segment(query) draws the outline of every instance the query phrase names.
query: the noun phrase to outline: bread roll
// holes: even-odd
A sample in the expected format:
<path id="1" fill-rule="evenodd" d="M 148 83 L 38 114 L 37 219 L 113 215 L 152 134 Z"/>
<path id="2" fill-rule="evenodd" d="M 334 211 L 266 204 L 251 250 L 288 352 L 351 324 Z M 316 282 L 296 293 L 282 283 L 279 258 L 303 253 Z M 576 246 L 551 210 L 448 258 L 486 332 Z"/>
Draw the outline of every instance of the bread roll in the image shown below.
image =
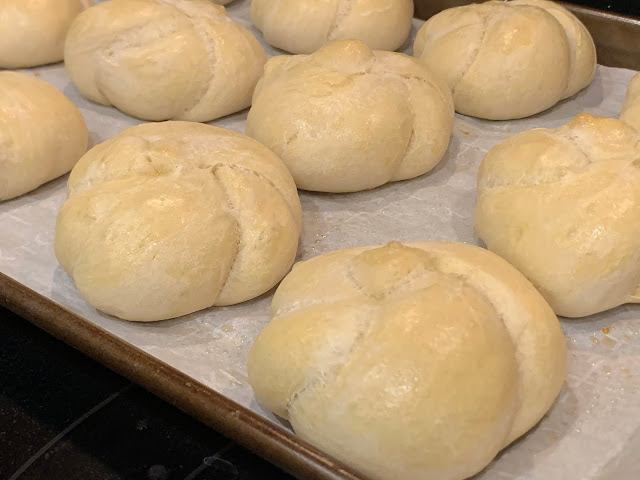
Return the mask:
<path id="1" fill-rule="evenodd" d="M 81 114 L 74 104 L 57 89 L 44 81 L 20 73 L 0 72 L 0 200 L 6 200 L 26 193 L 68 172 L 86 151 L 88 140 L 88 130 Z"/>
<path id="2" fill-rule="evenodd" d="M 0 5 L 0 68 L 14 69 L 32 67 L 62 61 L 66 33 L 71 23 L 79 13 L 93 4 L 93 0 L 1 0 Z"/>
<path id="3" fill-rule="evenodd" d="M 215 305 L 230 305 L 256 297 L 273 287 L 286 273 L 294 260 L 301 228 L 301 209 L 294 182 L 283 163 L 261 144 L 235 132 L 202 124 L 186 122 L 168 122 L 156 124 L 145 124 L 128 129 L 90 150 L 72 171 L 68 184 L 68 198 L 61 208 L 57 219 L 54 247 L 59 262 L 74 279 L 78 290 L 89 303 L 100 310 L 127 320 L 152 321 L 176 317 Z"/>
<path id="4" fill-rule="evenodd" d="M 414 45 L 414 54 L 445 79 L 453 92 L 456 111 L 466 115 L 495 120 L 504 120 L 526 117 L 548 109 L 562 99 L 570 97 L 591 83 L 596 71 L 596 52 L 592 38 L 582 23 L 566 9 L 552 2 L 544 0 L 515 0 L 508 2 L 492 1 L 444 10 L 427 21 L 418 33 Z"/>
<path id="5" fill-rule="evenodd" d="M 296 434 L 373 479 L 460 480 L 483 469 L 501 449 L 533 427 L 551 406 L 566 376 L 566 345 L 558 321 L 544 299 L 523 276 L 503 260 L 484 249 L 463 244 L 429 242 L 402 244 L 394 242 L 382 247 L 366 247 L 335 251 L 295 265 L 276 291 L 271 307 L 271 321 L 253 344 L 248 361 L 249 381 L 259 401 L 278 415 L 289 420 Z"/>
<path id="6" fill-rule="evenodd" d="M 307 54 L 314 52 L 332 40 L 358 39 L 375 50 L 397 50 L 409 36 L 414 9 L 413 0 L 251 0 L 251 18 L 256 27 L 262 32 L 266 41 L 273 46 L 292 53 Z"/>
<path id="7" fill-rule="evenodd" d="M 625 103 L 624 103 L 620 119 L 632 126 L 637 130 L 640 131 L 640 73 L 637 73 L 632 79 L 629 85 Z"/>
<path id="8" fill-rule="evenodd" d="M 412 178 L 430 171 L 442 158 L 448 146 L 454 115 L 451 93 L 425 66 L 411 57 L 398 53 L 371 50 L 360 41 L 336 41 L 309 56 L 282 56 L 271 58 L 265 68 L 265 72 L 256 89 L 246 125 L 247 134 L 265 144 L 284 160 L 299 188 L 327 192 L 346 192 L 370 189 L 388 182 Z"/>
<path id="9" fill-rule="evenodd" d="M 627 302 L 639 302 L 637 289 L 640 283 L 640 133 L 619 120 L 580 114 L 567 124 L 556 129 L 536 129 L 516 135 L 500 143 L 487 154 L 480 167 L 478 178 L 478 195 L 475 222 L 477 232 L 490 250 L 501 256 L 517 268 L 538 288 L 557 314 L 569 317 L 580 317 L 603 311 Z"/>
<path id="10" fill-rule="evenodd" d="M 212 120 L 238 111 L 249 106 L 253 90 L 262 72 L 266 57 L 264 50 L 248 30 L 232 21 L 221 6 L 214 5 L 209 0 L 110 0 L 90 8 L 78 17 L 70 29 L 65 48 L 65 63 L 70 76 L 82 94 L 92 101 L 105 105 L 112 105 L 129 115 L 148 120 L 176 119 L 203 122 Z"/>

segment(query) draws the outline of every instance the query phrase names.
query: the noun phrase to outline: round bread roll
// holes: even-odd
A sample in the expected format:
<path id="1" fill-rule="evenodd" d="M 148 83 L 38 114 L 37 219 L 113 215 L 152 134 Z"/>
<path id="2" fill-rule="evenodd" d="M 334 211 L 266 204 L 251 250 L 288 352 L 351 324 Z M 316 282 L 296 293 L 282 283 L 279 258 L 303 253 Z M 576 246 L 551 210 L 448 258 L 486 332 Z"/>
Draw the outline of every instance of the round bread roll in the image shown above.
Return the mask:
<path id="1" fill-rule="evenodd" d="M 12 69 L 33 67 L 61 61 L 63 57 L 65 38 L 68 28 L 76 16 L 86 8 L 93 4 L 93 0 L 1 0 L 0 5 L 0 68 Z"/>
<path id="2" fill-rule="evenodd" d="M 336 41 L 309 56 L 281 56 L 271 58 L 256 89 L 246 125 L 247 134 L 263 143 L 280 156 L 289 168 L 298 187 L 307 190 L 330 192 L 349 192 L 373 188 L 388 182 L 412 178 L 430 171 L 438 164 L 447 149 L 454 118 L 454 110 L 450 92 L 423 64 L 404 54 L 371 50 L 360 41 Z"/>
<path id="3" fill-rule="evenodd" d="M 294 183 L 287 169 L 275 155 L 258 142 L 228 130 L 191 122 L 168 122 L 156 124 L 145 124 L 128 129 L 90 150 L 73 169 L 68 182 L 68 198 L 61 208 L 57 219 L 54 247 L 59 262 L 74 279 L 78 290 L 89 303 L 100 310 L 127 320 L 152 321 L 176 317 L 215 305 L 230 305 L 253 298 L 267 291 L 283 278 L 293 262 L 301 229 L 301 208 Z"/>
<path id="4" fill-rule="evenodd" d="M 566 345 L 559 323 L 547 303 L 527 280 L 505 261 L 486 250 L 464 244 L 429 242 L 401 244 L 394 241 L 382 247 L 367 247 L 335 251 L 296 265 L 277 290 L 271 306 L 271 321 L 253 344 L 248 361 L 248 378 L 258 400 L 278 415 L 289 420 L 295 432 L 310 443 L 359 470 L 372 479 L 459 480 L 482 470 L 500 450 L 530 429 L 547 412 L 559 392 L 566 376 Z"/>
<path id="5" fill-rule="evenodd" d="M 580 317 L 603 311 L 624 303 L 640 301 L 637 290 L 640 281 L 640 133 L 619 120 L 580 114 L 567 124 L 556 129 L 534 129 L 514 136 L 500 143 L 489 152 L 481 164 L 478 177 L 478 196 L 475 220 L 476 231 L 490 250 L 501 256 L 517 268 L 538 288 L 557 314 L 569 317 Z"/>
<path id="6" fill-rule="evenodd" d="M 637 130 L 640 131 L 640 73 L 637 73 L 632 79 L 629 85 L 625 103 L 624 103 L 620 119 L 632 126 Z"/>
<path id="7" fill-rule="evenodd" d="M 413 0 L 251 0 L 251 20 L 262 33 L 266 41 L 273 46 L 292 53 L 303 54 L 313 53 L 327 43 L 334 40 L 358 39 L 375 50 L 395 50 L 402 46 L 410 34 L 414 7 Z"/>
<path id="8" fill-rule="evenodd" d="M 88 139 L 88 131 L 82 115 L 75 105 L 55 87 L 41 80 L 23 74 L 5 71 L 0 74 L 0 200 L 6 200 L 26 193 L 70 171 L 87 149 Z"/>
<path id="9" fill-rule="evenodd" d="M 590 84 L 596 72 L 596 52 L 592 38 L 582 23 L 566 9 L 552 2 L 544 0 L 516 0 L 508 2 L 493 1 L 445 10 L 429 19 L 419 31 L 414 44 L 414 54 L 445 79 L 452 91 L 457 112 L 481 118 L 500 120 L 522 118 L 544 111 L 563 99 L 571 96 Z"/>
<path id="10" fill-rule="evenodd" d="M 254 87 L 263 71 L 266 55 L 259 43 L 248 30 L 232 21 L 227 15 L 225 9 L 206 0 L 111 0 L 92 7 L 79 15 L 70 28 L 65 47 L 65 64 L 72 79 L 82 94 L 92 101 L 108 106 L 112 105 L 127 114 L 141 119 L 157 121 L 171 119 L 205 122 L 239 111 L 249 106 Z"/>

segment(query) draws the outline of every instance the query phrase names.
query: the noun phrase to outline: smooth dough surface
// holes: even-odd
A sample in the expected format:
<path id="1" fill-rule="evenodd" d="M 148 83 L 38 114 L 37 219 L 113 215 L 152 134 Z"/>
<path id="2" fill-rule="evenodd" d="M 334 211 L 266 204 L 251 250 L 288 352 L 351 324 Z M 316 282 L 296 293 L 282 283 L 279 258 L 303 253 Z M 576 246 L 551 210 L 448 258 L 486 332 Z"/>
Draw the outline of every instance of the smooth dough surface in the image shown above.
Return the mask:
<path id="1" fill-rule="evenodd" d="M 494 147 L 483 160 L 478 174 L 478 197 L 475 218 L 476 231 L 490 250 L 503 257 L 522 272 L 538 288 L 557 314 L 569 317 L 580 317 L 603 311 L 628 302 L 637 302 L 640 282 L 640 133 L 617 119 L 595 117 L 589 114 L 580 114 L 567 124 L 556 129 L 535 129 L 515 135 Z"/>
<path id="2" fill-rule="evenodd" d="M 401 47 L 410 34 L 414 7 L 413 0 L 251 0 L 251 19 L 269 44 L 292 53 L 303 54 L 312 53 L 330 41 L 353 39 L 362 41 L 372 49 L 393 51 Z"/>
<path id="3" fill-rule="evenodd" d="M 0 5 L 0 68 L 14 69 L 38 66 L 63 61 L 64 44 L 68 28 L 77 15 L 93 4 L 93 0 L 1 0 Z"/>
<path id="4" fill-rule="evenodd" d="M 41 80 L 17 72 L 0 71 L 0 200 L 6 200 L 26 193 L 70 171 L 87 149 L 88 139 L 88 131 L 83 116 L 74 104 L 56 88 Z"/>
<path id="5" fill-rule="evenodd" d="M 127 320 L 152 321 L 176 317 L 215 305 L 230 305 L 256 297 L 273 287 L 287 272 L 294 260 L 301 228 L 301 209 L 294 182 L 280 159 L 258 142 L 232 131 L 193 122 L 165 122 L 156 124 L 145 124 L 128 129 L 87 152 L 72 171 L 68 184 L 68 198 L 61 208 L 57 219 L 54 246 L 58 261 L 73 278 L 79 291 L 88 302 L 100 310 Z"/>
<path id="6" fill-rule="evenodd" d="M 422 60 L 436 73 L 446 80 L 453 93 L 456 111 L 466 115 L 495 120 L 517 119 L 536 114 L 573 95 L 590 84 L 595 74 L 596 66 L 596 53 L 593 41 L 586 27 L 565 8 L 546 0 L 515 0 L 508 2 L 492 1 L 444 10 L 427 21 L 418 33 L 414 43 L 414 55 Z"/>
<path id="7" fill-rule="evenodd" d="M 373 51 L 360 41 L 334 41 L 311 55 L 281 56 L 271 58 L 256 89 L 246 125 L 247 134 L 263 143 L 277 154 L 289 168 L 299 189 L 329 192 L 346 192 L 370 189 L 391 181 L 405 180 L 428 172 L 438 164 L 448 147 L 454 116 L 453 102 L 448 88 L 420 62 L 409 56 L 395 52 Z"/>
<path id="8" fill-rule="evenodd" d="M 97 103 L 114 106 L 125 113 L 138 118 L 157 121 L 170 119 L 205 122 L 239 111 L 249 106 L 254 87 L 263 71 L 266 55 L 258 41 L 248 30 L 231 20 L 223 7 L 206 0 L 109 0 L 86 10 L 74 22 L 69 31 L 65 48 L 65 63 L 72 80 L 84 96 Z"/>
<path id="9" fill-rule="evenodd" d="M 558 320 L 544 299 L 518 271 L 489 251 L 464 244 L 431 242 L 401 243 L 393 242 L 381 247 L 365 247 L 334 251 L 297 264 L 277 289 L 271 305 L 271 320 L 249 351 L 248 378 L 259 401 L 280 416 L 290 421 L 295 432 L 307 441 L 357 469 L 372 479 L 460 480 L 481 471 L 499 451 L 532 427 L 550 408 L 566 377 L 566 345 Z"/>
<path id="10" fill-rule="evenodd" d="M 640 132 L 640 73 L 637 73 L 632 79 L 628 88 L 625 102 L 621 114 L 620 119 L 633 127 Z"/>

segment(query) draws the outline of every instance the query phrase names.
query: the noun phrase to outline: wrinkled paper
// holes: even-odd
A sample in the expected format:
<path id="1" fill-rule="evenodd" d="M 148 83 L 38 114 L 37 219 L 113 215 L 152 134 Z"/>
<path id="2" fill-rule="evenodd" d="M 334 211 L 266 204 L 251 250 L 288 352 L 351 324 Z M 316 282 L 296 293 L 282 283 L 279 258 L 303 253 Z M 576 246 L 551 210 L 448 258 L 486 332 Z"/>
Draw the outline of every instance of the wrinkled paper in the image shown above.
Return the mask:
<path id="1" fill-rule="evenodd" d="M 585 480 L 636 479 L 640 468 L 640 317 L 640 305 L 628 305 L 582 320 L 561 320 L 569 348 L 568 379 L 551 411 L 530 433 L 506 449 L 477 479 L 581 479 Z M 457 241 L 477 244 L 472 221 L 475 203 L 475 184 L 478 165 L 490 147 L 513 134 L 536 127 L 557 127 L 583 111 L 617 118 L 633 71 L 599 66 L 594 82 L 586 90 L 543 113 L 527 119 L 507 122 L 490 122 L 457 115 L 448 152 L 435 170 L 419 178 L 382 186 L 372 191 L 347 194 L 300 193 L 304 214 L 303 233 L 297 259 L 302 260 L 336 249 L 365 245 L 382 244 L 391 240 L 410 241 L 428 240 Z M 0 270 L 28 287 L 246 407 L 285 428 L 289 428 L 256 403 L 246 377 L 246 358 L 252 342 L 268 321 L 268 307 L 273 291 L 249 302 L 225 308 L 211 308 L 178 319 L 149 324 L 129 323 L 98 312 L 81 298 L 72 280 L 57 263 L 52 247 L 56 214 L 65 199 L 66 175 L 16 199 L 0 204 Z M 79 95 L 62 64 L 23 71 L 53 84 L 76 103 L 88 123 L 91 147 L 128 127 L 141 123 L 112 108 L 93 104 Z M 227 8 L 232 17 L 249 28 L 262 41 L 260 33 L 250 25 L 248 0 L 238 0 Z M 212 123 L 243 133 L 247 110 Z M 262 42 L 270 55 L 281 53 Z M 413 36 L 422 22 L 415 20 Z"/>

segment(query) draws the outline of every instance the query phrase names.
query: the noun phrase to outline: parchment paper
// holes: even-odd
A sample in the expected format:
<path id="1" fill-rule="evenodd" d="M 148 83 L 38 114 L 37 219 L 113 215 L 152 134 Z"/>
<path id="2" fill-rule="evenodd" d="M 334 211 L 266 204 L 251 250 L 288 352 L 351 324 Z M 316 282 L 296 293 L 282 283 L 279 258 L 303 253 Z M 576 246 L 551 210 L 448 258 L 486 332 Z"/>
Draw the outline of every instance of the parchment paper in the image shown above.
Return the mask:
<path id="1" fill-rule="evenodd" d="M 504 451 L 477 479 L 574 479 L 589 480 L 640 479 L 640 306 L 625 306 L 583 320 L 561 320 L 569 348 L 569 372 L 567 382 L 552 410 L 534 430 Z M 348 194 L 300 193 L 304 214 L 304 228 L 298 257 L 300 261 L 332 250 L 354 246 L 380 244 L 390 241 L 444 240 L 477 243 L 472 224 L 475 201 L 475 182 L 478 164 L 490 147 L 511 135 L 535 127 L 556 127 L 583 111 L 604 116 L 618 116 L 632 71 L 599 66 L 595 80 L 586 90 L 546 112 L 528 119 L 506 122 L 489 122 L 457 115 L 448 152 L 434 172 L 412 180 L 387 185 L 368 192 Z M 232 307 L 207 309 L 178 319 L 151 324 L 128 323 L 100 313 L 83 301 L 69 276 L 59 267 L 52 249 L 56 213 L 64 200 L 67 175 L 24 196 L 0 204 L 0 270 L 23 284 L 272 421 L 288 428 L 257 404 L 246 379 L 246 356 L 253 340 L 268 321 L 268 308 L 272 292 L 252 301 Z M 141 123 L 113 109 L 93 104 L 80 96 L 61 64 L 23 71 L 53 84 L 76 103 L 85 117 L 91 133 L 91 145 L 102 142 L 123 129 Z M 238 0 L 228 7 L 231 16 L 249 28 L 249 0 Z M 211 123 L 243 132 L 247 111 Z M 280 53 L 264 44 L 269 55 Z M 415 20 L 413 35 L 422 23 Z M 254 34 L 262 41 L 260 33 L 253 27 Z M 410 52 L 410 41 L 405 51 Z"/>

